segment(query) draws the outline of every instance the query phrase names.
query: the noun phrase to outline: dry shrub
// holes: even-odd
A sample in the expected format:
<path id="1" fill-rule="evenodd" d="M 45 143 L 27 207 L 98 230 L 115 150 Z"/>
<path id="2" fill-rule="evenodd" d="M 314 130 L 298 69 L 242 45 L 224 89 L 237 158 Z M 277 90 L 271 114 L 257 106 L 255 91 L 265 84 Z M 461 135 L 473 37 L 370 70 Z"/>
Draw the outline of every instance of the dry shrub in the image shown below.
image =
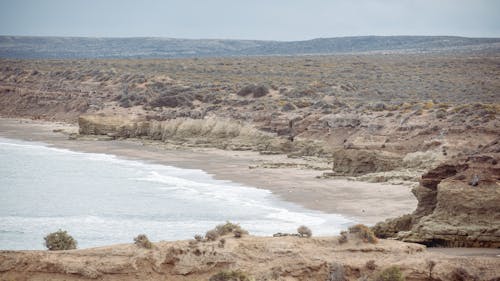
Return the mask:
<path id="1" fill-rule="evenodd" d="M 348 238 L 347 233 L 346 231 L 342 231 L 341 233 L 340 231 L 340 236 L 338 240 L 339 244 L 343 244 L 348 242 Z"/>
<path id="2" fill-rule="evenodd" d="M 48 250 L 54 251 L 59 250 L 69 250 L 76 249 L 77 245 L 77 241 L 65 231 L 64 231 L 60 229 L 58 231 L 51 233 L 44 237 L 45 242 L 45 246 L 46 246 Z"/>
<path id="3" fill-rule="evenodd" d="M 209 281 L 252 281 L 255 279 L 247 273 L 239 270 L 223 270 L 214 275 L 209 278 Z"/>
<path id="4" fill-rule="evenodd" d="M 477 276 L 475 276 L 469 273 L 466 269 L 462 268 L 456 268 L 452 271 L 451 276 L 452 274 L 452 280 L 459 281 L 471 281 L 478 280 Z"/>
<path id="5" fill-rule="evenodd" d="M 387 268 L 382 271 L 376 276 L 375 281 L 404 281 L 406 280 L 398 266 L 392 266 L 388 268 Z"/>
<path id="6" fill-rule="evenodd" d="M 377 266 L 374 260 L 371 260 L 367 261 L 365 265 L 367 269 L 371 270 L 375 270 Z"/>
<path id="7" fill-rule="evenodd" d="M 219 241 L 218 246 L 220 248 L 224 248 L 224 247 L 226 243 L 226 242 L 225 238 L 221 238 Z"/>
<path id="8" fill-rule="evenodd" d="M 248 231 L 245 230 L 241 228 L 242 227 L 238 224 L 230 223 L 232 222 L 228 221 L 224 224 L 221 224 L 216 226 L 214 230 L 216 231 L 219 236 L 223 236 L 229 234 L 237 232 L 240 234 L 248 234 Z"/>
<path id="9" fill-rule="evenodd" d="M 365 225 L 361 224 L 356 224 L 358 225 L 351 226 L 349 229 L 349 233 L 355 234 L 366 243 L 372 243 L 374 244 L 378 242 L 378 240 L 371 229 Z"/>
<path id="10" fill-rule="evenodd" d="M 327 281 L 344 281 L 346 280 L 346 276 L 345 272 L 344 267 L 342 264 L 336 263 L 332 263 L 330 267 L 330 271 L 328 277 L 327 276 Z"/>
<path id="11" fill-rule="evenodd" d="M 220 236 L 216 230 L 210 230 L 206 232 L 205 237 L 208 241 L 213 241 L 217 240 L 219 236 Z"/>
<path id="12" fill-rule="evenodd" d="M 266 95 L 269 93 L 269 89 L 265 86 L 261 85 L 248 85 L 244 87 L 239 91 L 238 91 L 237 95 L 245 97 L 251 94 L 252 94 L 254 98 L 258 98 Z"/>
<path id="13" fill-rule="evenodd" d="M 297 231 L 301 237 L 305 237 L 310 238 L 312 235 L 312 231 L 307 227 L 303 225 L 301 226 L 297 229 Z"/>
<path id="14" fill-rule="evenodd" d="M 200 242 L 204 239 L 203 238 L 201 235 L 197 234 L 195 235 L 194 236 L 195 241 Z"/>
<path id="15" fill-rule="evenodd" d="M 153 245 L 145 234 L 139 234 L 138 236 L 134 238 L 134 244 L 138 246 L 139 247 L 147 249 L 152 249 Z"/>

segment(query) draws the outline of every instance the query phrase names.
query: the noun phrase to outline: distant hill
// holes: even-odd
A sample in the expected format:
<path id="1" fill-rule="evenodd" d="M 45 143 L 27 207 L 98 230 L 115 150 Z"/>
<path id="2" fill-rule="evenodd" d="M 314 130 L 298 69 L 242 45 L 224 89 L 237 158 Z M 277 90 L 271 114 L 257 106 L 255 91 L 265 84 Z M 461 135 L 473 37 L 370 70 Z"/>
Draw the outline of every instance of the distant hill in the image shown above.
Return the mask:
<path id="1" fill-rule="evenodd" d="M 16 36 L 0 36 L 0 58 L 171 58 L 194 57 L 243 56 L 292 55 L 367 53 L 375 52 L 386 53 L 399 53 L 485 51 L 500 52 L 500 38 L 473 38 L 442 36 L 373 36 L 324 38 L 302 41 L 286 41 L 230 40 L 208 39 L 183 39 L 140 37 L 132 38 L 101 38 L 79 37 L 38 37 Z"/>

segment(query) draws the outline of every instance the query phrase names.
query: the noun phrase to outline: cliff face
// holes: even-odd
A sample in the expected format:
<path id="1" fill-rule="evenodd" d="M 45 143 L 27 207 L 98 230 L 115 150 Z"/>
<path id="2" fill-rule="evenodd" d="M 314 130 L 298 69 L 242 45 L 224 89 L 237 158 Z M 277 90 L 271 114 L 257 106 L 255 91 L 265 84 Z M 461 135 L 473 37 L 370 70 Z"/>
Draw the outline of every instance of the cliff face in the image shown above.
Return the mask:
<path id="1" fill-rule="evenodd" d="M 340 244 L 336 237 L 324 238 L 272 237 L 245 237 L 240 239 L 225 237 L 225 243 L 222 247 L 219 242 L 191 242 L 185 241 L 156 243 L 151 250 L 140 248 L 132 244 L 127 244 L 81 250 L 51 252 L 47 251 L 0 251 L 0 280 L 139 280 L 206 280 L 222 270 L 240 270 L 257 280 L 357 280 L 375 277 L 381 270 L 393 265 L 399 266 L 407 280 L 428 280 L 430 272 L 426 260 L 433 260 L 437 264 L 432 270 L 432 280 L 463 280 L 453 278 L 459 268 L 462 275 L 480 280 L 491 280 L 498 275 L 498 260 L 493 257 L 454 257 L 426 251 L 424 246 L 396 241 L 382 240 L 375 244 L 365 243 L 351 236 L 346 243 Z M 366 265 L 369 260 L 374 266 Z"/>
<path id="2" fill-rule="evenodd" d="M 500 164 L 500 141 L 497 139 L 476 154 L 443 164 L 423 175 L 418 186 L 413 191 L 419 202 L 416 210 L 411 214 L 377 224 L 374 228 L 377 235 L 381 237 L 394 237 L 401 240 L 421 243 L 434 246 L 469 247 L 500 247 Z"/>

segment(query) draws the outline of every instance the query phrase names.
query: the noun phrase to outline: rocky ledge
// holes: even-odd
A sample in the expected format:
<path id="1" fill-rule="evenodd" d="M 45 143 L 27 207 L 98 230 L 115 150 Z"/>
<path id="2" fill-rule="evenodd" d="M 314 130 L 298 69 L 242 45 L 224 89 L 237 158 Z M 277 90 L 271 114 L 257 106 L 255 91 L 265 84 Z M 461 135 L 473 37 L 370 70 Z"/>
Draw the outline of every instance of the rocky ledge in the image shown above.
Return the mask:
<path id="1" fill-rule="evenodd" d="M 391 237 L 404 241 L 421 243 L 431 246 L 464 247 L 500 247 L 500 139 L 497 139 L 474 154 L 442 164 L 422 175 L 419 186 L 412 190 L 419 202 L 416 210 L 411 214 L 388 220 L 377 224 L 374 228 L 376 235 L 383 238 Z"/>
<path id="2" fill-rule="evenodd" d="M 183 241 L 154 243 L 152 249 L 141 248 L 133 244 L 126 244 L 80 250 L 58 251 L 0 251 L 0 280 L 167 280 L 233 280 L 237 279 L 211 279 L 210 277 L 225 270 L 243 272 L 249 278 L 241 280 L 370 280 L 389 267 L 397 266 L 408 281 L 415 280 L 497 280 L 498 268 L 498 259 L 494 257 L 455 257 L 426 251 L 425 246 L 397 241 L 381 240 L 374 244 L 364 242 L 351 236 L 343 242 L 337 237 L 308 238 L 294 237 L 258 237 L 246 236 L 242 238 L 226 237 L 223 243 L 215 241 L 210 242 Z"/>

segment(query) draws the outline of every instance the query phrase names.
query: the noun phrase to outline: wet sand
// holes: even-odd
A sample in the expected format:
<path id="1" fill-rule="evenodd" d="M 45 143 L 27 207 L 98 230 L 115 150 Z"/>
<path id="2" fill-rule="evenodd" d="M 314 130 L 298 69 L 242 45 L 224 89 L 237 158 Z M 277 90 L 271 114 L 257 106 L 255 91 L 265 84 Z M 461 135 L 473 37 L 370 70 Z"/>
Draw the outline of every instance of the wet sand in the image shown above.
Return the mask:
<path id="1" fill-rule="evenodd" d="M 161 143 L 142 140 L 114 140 L 108 141 L 86 140 L 69 140 L 67 132 L 77 132 L 77 126 L 61 123 L 55 123 L 24 119 L 0 119 L 0 137 L 12 138 L 33 141 L 43 142 L 58 148 L 64 148 L 76 151 L 113 154 L 122 158 L 145 161 L 184 168 L 199 169 L 206 171 L 217 179 L 228 180 L 245 185 L 269 190 L 284 200 L 298 204 L 310 209 L 339 214 L 360 223 L 371 224 L 393 217 L 412 212 L 415 208 L 417 201 L 411 193 L 409 186 L 359 182 L 342 179 L 321 179 L 315 178 L 325 172 L 310 169 L 292 168 L 259 168 L 258 165 L 264 163 L 299 163 L 301 159 L 290 159 L 283 155 L 261 155 L 255 152 L 245 151 L 230 151 L 208 148 L 181 148 Z M 63 130 L 63 132 L 54 132 L 54 130 Z"/>

